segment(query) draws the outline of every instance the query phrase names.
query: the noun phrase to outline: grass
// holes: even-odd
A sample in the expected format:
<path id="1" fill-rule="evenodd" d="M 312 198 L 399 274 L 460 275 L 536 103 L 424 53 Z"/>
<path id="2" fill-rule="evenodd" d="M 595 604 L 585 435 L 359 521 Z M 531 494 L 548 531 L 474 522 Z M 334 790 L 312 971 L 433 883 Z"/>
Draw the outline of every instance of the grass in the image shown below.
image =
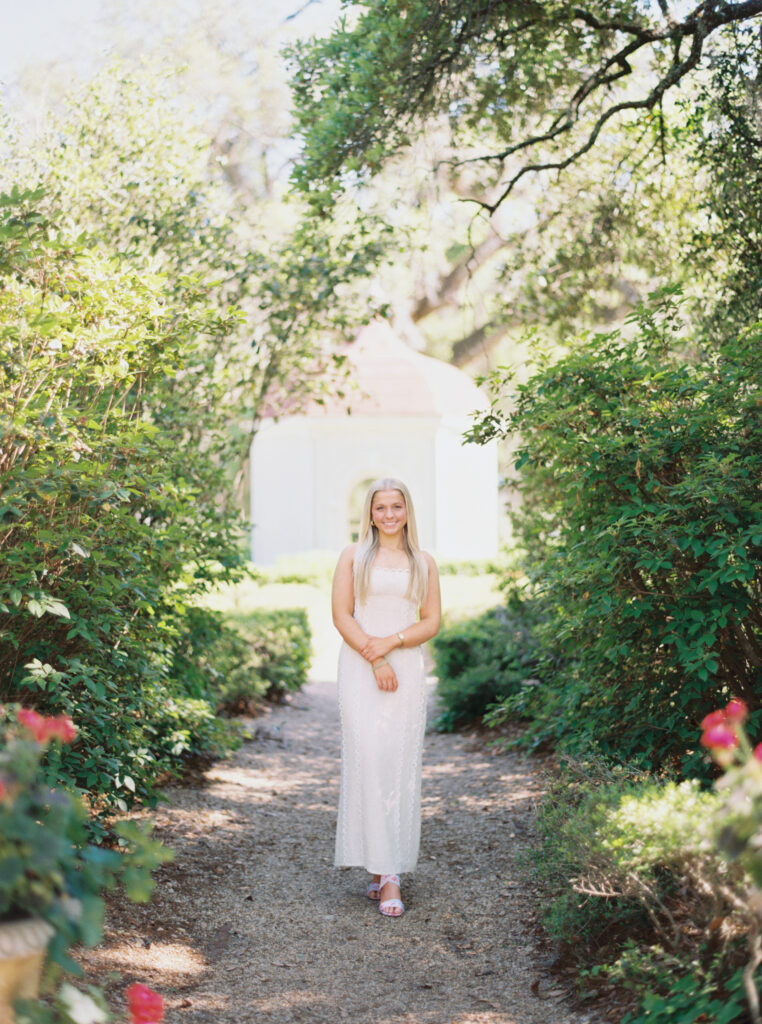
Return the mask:
<path id="1" fill-rule="evenodd" d="M 314 679 L 334 679 L 340 639 L 332 623 L 330 601 L 331 579 L 335 557 L 325 551 L 281 559 L 275 567 L 261 570 L 262 580 L 250 580 L 222 588 L 208 597 L 207 604 L 221 611 L 245 633 L 244 619 L 253 609 L 304 608 L 307 612 L 313 637 L 313 655 L 310 677 Z M 441 576 L 443 612 L 449 617 L 476 614 L 500 602 L 501 596 L 497 588 L 498 577 L 488 572 L 473 573 L 471 566 L 464 566 L 464 573 L 449 573 Z"/>

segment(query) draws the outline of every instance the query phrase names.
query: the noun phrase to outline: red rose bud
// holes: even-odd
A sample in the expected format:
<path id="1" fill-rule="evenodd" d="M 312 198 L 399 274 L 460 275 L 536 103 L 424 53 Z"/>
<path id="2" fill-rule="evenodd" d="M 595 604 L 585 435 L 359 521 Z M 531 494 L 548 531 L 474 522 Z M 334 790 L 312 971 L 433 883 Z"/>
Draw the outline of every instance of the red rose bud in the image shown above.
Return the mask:
<path id="1" fill-rule="evenodd" d="M 716 710 L 705 716 L 701 723 L 701 729 L 705 731 L 715 726 L 725 724 L 726 720 L 726 714 L 724 710 Z"/>
<path id="2" fill-rule="evenodd" d="M 732 723 L 742 723 L 748 715 L 748 707 L 744 701 L 737 699 L 732 699 L 728 704 L 725 710 L 725 716 L 728 721 Z"/>
<path id="3" fill-rule="evenodd" d="M 130 1016 L 131 1024 L 161 1024 L 164 1013 L 164 1003 L 162 997 L 147 986 L 140 983 L 135 983 L 126 990 L 126 994 Z"/>
<path id="4" fill-rule="evenodd" d="M 755 747 L 752 755 L 755 760 L 762 762 L 762 742 Z"/>
<path id="5" fill-rule="evenodd" d="M 710 727 L 705 730 L 701 738 L 701 744 L 709 748 L 733 749 L 738 746 L 738 738 L 733 728 L 724 724 L 718 724 Z"/>

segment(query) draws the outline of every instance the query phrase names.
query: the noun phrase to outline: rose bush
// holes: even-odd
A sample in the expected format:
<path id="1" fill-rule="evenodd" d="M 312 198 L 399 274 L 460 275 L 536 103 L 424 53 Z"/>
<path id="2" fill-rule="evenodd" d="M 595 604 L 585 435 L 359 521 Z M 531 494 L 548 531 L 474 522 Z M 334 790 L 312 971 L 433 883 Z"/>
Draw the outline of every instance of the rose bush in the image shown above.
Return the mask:
<path id="1" fill-rule="evenodd" d="M 91 986 L 84 992 L 65 981 L 49 1004 L 26 1000 L 17 1003 L 16 1024 L 106 1024 L 114 1019 L 108 1009 L 104 995 L 100 990 Z M 129 1024 L 161 1024 L 164 1016 L 164 1001 L 160 994 L 141 983 L 133 983 L 125 992 Z"/>
<path id="2" fill-rule="evenodd" d="M 113 830 L 118 848 L 106 849 L 92 845 L 88 828 L 89 812 L 81 799 L 64 789 L 49 787 L 42 761 L 53 747 L 78 742 L 78 730 L 68 715 L 43 716 L 29 708 L 11 706 L 0 709 L 0 922 L 40 916 L 55 929 L 49 947 L 51 984 L 63 972 L 82 973 L 67 951 L 73 944 L 95 945 L 102 937 L 104 910 L 103 891 L 121 883 L 132 901 L 147 901 L 153 888 L 152 870 L 173 854 L 150 837 L 150 828 L 129 820 L 114 823 Z M 27 1001 L 19 1008 L 18 1021 L 26 1022 L 66 1019 L 49 1015 L 49 1008 Z"/>
<path id="3" fill-rule="evenodd" d="M 739 866 L 743 872 L 743 882 L 733 889 L 733 901 L 738 912 L 743 914 L 747 923 L 748 960 L 743 972 L 743 980 L 753 1024 L 762 1022 L 759 994 L 755 981 L 755 973 L 762 962 L 762 742 L 753 747 L 744 726 L 749 714 L 745 701 L 732 700 L 725 708 L 711 713 L 703 719 L 701 743 L 710 750 L 712 757 L 726 771 L 716 784 L 716 789 L 724 798 L 715 816 L 717 849 L 729 864 Z"/>

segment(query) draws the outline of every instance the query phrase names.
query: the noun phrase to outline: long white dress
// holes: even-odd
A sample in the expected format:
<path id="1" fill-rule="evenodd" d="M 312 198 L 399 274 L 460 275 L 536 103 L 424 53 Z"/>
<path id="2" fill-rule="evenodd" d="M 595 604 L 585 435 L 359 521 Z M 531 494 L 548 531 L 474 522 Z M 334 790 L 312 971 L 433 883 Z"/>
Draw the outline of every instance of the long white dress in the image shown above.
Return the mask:
<path id="1" fill-rule="evenodd" d="M 386 657 L 396 674 L 399 689 L 388 693 L 378 688 L 372 668 L 362 656 L 344 643 L 339 654 L 338 686 L 342 739 L 341 782 L 335 852 L 335 866 L 361 866 L 375 874 L 411 872 L 417 863 L 420 835 L 421 760 L 426 714 L 426 697 L 423 658 L 420 646 L 395 649 Z M 371 571 L 369 594 L 364 604 L 355 604 L 354 617 L 366 633 L 372 636 L 386 636 L 404 630 L 417 620 L 417 606 L 405 596 L 409 580 L 409 571 L 375 566 Z"/>

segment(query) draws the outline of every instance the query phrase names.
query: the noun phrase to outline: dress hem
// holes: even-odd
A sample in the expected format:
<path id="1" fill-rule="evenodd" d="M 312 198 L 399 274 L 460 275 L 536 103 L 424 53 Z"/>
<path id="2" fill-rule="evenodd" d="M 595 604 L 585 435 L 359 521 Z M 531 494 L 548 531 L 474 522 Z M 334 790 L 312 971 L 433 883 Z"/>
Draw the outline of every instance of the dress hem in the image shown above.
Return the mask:
<path id="1" fill-rule="evenodd" d="M 362 868 L 373 874 L 405 874 L 414 872 L 418 863 L 416 861 L 412 866 L 404 865 L 400 867 L 395 867 L 391 870 L 382 869 L 376 866 L 370 866 L 366 863 L 361 862 L 343 863 L 334 862 L 334 868 L 351 868 L 353 867 Z"/>

